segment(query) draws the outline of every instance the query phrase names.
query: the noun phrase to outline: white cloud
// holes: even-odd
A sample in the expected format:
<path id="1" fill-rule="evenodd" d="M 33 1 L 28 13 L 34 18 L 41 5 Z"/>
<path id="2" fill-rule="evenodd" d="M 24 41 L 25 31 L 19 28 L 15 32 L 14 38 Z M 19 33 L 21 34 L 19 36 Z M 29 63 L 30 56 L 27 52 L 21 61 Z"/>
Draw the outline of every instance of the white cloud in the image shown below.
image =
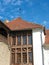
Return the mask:
<path id="1" fill-rule="evenodd" d="M 22 9 L 18 7 L 16 10 L 18 12 L 22 11 L 20 10 Z"/>
<path id="2" fill-rule="evenodd" d="M 25 3 L 26 1 L 28 5 L 31 6 L 34 4 L 32 0 L 25 0 Z"/>
<path id="3" fill-rule="evenodd" d="M 29 2 L 31 0 L 26 0 L 24 1 Z"/>
<path id="4" fill-rule="evenodd" d="M 44 20 L 41 24 L 47 28 L 48 28 L 49 24 L 48 26 L 49 22 L 45 20 L 45 22 Z"/>
<path id="5" fill-rule="evenodd" d="M 10 3 L 11 2 L 13 1 L 11 0 L 3 0 L 3 4 L 6 5 Z"/>
<path id="6" fill-rule="evenodd" d="M 0 20 L 1 19 L 4 17 L 0 16 Z"/>
<path id="7" fill-rule="evenodd" d="M 3 0 L 3 4 L 6 5 L 10 3 L 10 4 L 15 5 L 20 5 L 24 2 L 21 0 Z"/>
<path id="8" fill-rule="evenodd" d="M 19 5 L 19 6 L 25 1 L 23 0 L 3 0 L 3 5 L 8 5 L 10 3 L 12 5 Z M 24 0 L 30 5 L 32 5 L 32 1 L 30 0 Z"/>
<path id="9" fill-rule="evenodd" d="M 1 5 L 0 7 L 0 13 L 5 11 L 5 7 L 4 9 Z"/>
<path id="10" fill-rule="evenodd" d="M 18 11 L 19 10 L 19 6 L 16 10 Z"/>
<path id="11" fill-rule="evenodd" d="M 5 8 L 0 8 L 0 12 L 4 12 L 5 10 Z"/>
<path id="12" fill-rule="evenodd" d="M 12 5 L 20 5 L 24 2 L 21 0 L 16 0 L 18 1 L 14 0 L 12 1 Z"/>
<path id="13" fill-rule="evenodd" d="M 47 25 L 47 21 L 43 21 L 43 25 Z"/>
<path id="14" fill-rule="evenodd" d="M 13 10 L 12 8 L 11 13 L 16 12 L 16 13 L 20 12 L 18 13 L 22 12 L 19 7 L 14 9 Z"/>
<path id="15" fill-rule="evenodd" d="M 43 23 L 41 24 L 47 28 L 49 28 L 49 22 L 45 20 L 46 21 L 41 22 Z"/>
<path id="16" fill-rule="evenodd" d="M 2 2 L 0 2 L 0 13 L 5 11 L 5 9 L 2 4 Z"/>
<path id="17" fill-rule="evenodd" d="M 14 16 L 10 16 L 10 18 L 14 18 Z"/>
<path id="18" fill-rule="evenodd" d="M 0 6 L 2 4 L 0 1 Z"/>
<path id="19" fill-rule="evenodd" d="M 48 3 L 44 2 L 45 3 L 40 3 L 42 9 L 47 10 L 49 7 L 48 8 Z"/>
<path id="20" fill-rule="evenodd" d="M 25 14 L 27 12 L 24 10 L 22 10 L 22 14 Z"/>
<path id="21" fill-rule="evenodd" d="M 33 2 L 29 2 L 29 6 L 32 6 L 33 4 Z"/>

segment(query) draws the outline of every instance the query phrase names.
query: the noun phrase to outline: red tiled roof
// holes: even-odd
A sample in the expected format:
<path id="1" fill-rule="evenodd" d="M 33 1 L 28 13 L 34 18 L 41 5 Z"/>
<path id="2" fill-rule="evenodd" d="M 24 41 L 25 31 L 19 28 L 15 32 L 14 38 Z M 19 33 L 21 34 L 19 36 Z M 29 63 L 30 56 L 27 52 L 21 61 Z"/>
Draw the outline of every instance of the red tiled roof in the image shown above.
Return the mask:
<path id="1" fill-rule="evenodd" d="M 18 19 L 13 20 L 10 22 L 6 23 L 7 27 L 9 27 L 9 29 L 13 30 L 11 31 L 18 30 L 23 30 L 36 28 L 42 28 L 44 27 L 38 24 L 32 23 L 30 23 L 25 21 L 20 18 L 16 18 Z"/>
<path id="2" fill-rule="evenodd" d="M 49 44 L 49 30 L 46 30 L 45 40 L 45 44 Z"/>

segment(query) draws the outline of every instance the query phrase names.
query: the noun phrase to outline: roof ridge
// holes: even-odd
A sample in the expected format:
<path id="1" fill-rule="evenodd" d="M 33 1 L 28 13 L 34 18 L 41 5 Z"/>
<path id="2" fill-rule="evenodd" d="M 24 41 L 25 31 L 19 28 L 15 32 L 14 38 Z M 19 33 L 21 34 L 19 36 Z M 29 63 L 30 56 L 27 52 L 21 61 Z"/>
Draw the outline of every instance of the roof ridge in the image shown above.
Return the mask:
<path id="1" fill-rule="evenodd" d="M 24 20 L 20 17 L 18 17 L 18 18 L 11 21 L 10 21 L 7 23 L 6 24 L 10 23 L 15 22 L 18 20 L 20 20 L 24 22 L 32 24 L 37 25 L 44 27 L 44 26 L 41 25 L 33 22 L 29 22 L 25 20 Z"/>
<path id="2" fill-rule="evenodd" d="M 28 29 L 37 28 L 45 28 L 43 26 L 35 23 L 29 22 L 24 20 L 19 17 L 19 18 L 13 20 L 6 24 L 11 30 L 18 30 L 27 29 L 30 28 Z"/>
<path id="3" fill-rule="evenodd" d="M 14 18 L 16 19 L 10 21 L 14 21 L 19 19 L 20 20 L 22 20 L 22 18 L 21 17 L 17 17 L 19 18 Z"/>

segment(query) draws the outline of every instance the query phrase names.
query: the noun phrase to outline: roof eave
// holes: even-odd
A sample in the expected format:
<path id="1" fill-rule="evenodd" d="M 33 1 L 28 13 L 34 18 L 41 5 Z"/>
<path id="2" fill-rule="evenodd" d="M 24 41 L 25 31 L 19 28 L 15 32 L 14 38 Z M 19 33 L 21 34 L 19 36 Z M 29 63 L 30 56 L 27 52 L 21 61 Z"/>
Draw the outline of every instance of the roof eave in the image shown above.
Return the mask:
<path id="1" fill-rule="evenodd" d="M 11 28 L 11 31 L 20 31 L 29 30 L 38 29 L 38 28 L 41 29 L 43 30 L 45 28 L 41 27 L 43 28 L 40 27 L 35 28 L 26 28 L 22 29 L 12 30 Z"/>
<path id="2" fill-rule="evenodd" d="M 8 27 L 0 20 L 0 23 L 3 24 L 4 27 L 7 28 L 8 31 L 10 31 L 10 28 Z"/>

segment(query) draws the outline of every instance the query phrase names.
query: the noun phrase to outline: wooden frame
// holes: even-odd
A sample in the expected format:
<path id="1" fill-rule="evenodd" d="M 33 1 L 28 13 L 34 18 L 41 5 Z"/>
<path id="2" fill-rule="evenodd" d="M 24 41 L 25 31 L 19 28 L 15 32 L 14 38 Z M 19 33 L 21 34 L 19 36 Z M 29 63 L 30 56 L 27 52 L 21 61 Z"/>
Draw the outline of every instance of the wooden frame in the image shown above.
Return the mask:
<path id="1" fill-rule="evenodd" d="M 16 32 L 16 44 L 15 45 L 11 45 L 11 49 L 14 49 L 15 48 L 14 54 L 15 53 L 16 54 L 17 53 L 21 53 L 21 64 L 23 64 L 23 55 L 22 54 L 26 52 L 22 52 L 22 47 L 23 48 L 26 48 L 27 49 L 26 54 L 27 52 L 27 64 L 25 65 L 29 64 L 28 57 L 28 48 L 31 47 L 32 49 L 32 45 L 28 45 L 28 35 L 29 35 L 33 32 L 30 33 L 26 31 L 27 39 L 27 44 L 25 45 L 23 45 L 23 37 L 22 37 L 24 32 L 22 32 L 18 34 Z M 19 47 L 17 44 L 17 35 L 20 35 L 21 33 L 21 45 Z M 21 52 L 17 52 L 16 48 L 17 49 L 17 48 L 20 49 L 21 49 Z M 16 61 L 18 60 L 16 59 L 15 59 Z M 13 53 L 12 51 L 11 53 Z M 11 36 L 11 38 L 12 38 L 12 37 Z M 30 52 L 30 51 L 29 50 L 29 52 Z M 16 64 L 17 64 L 17 63 L 16 62 Z M 31 63 L 31 65 L 32 65 L 32 64 Z"/>
<path id="2" fill-rule="evenodd" d="M 29 64 L 29 60 L 28 59 L 30 58 L 28 57 L 28 52 L 32 52 L 28 50 L 29 47 L 32 48 L 32 45 L 30 45 L 28 44 L 28 35 L 30 35 L 31 34 L 32 35 L 32 31 L 31 30 L 23 30 L 23 31 L 12 31 L 8 27 L 6 27 L 6 25 L 4 23 L 0 22 L 0 29 L 3 28 L 6 32 L 7 33 L 7 37 L 5 38 L 5 36 L 2 36 L 0 35 L 0 38 L 1 38 L 0 41 L 2 41 L 8 44 L 8 46 L 11 53 L 11 55 L 10 55 L 10 65 L 12 65 L 12 61 L 11 60 L 12 60 L 12 54 L 14 54 L 16 56 L 14 61 L 15 61 L 15 63 L 14 64 L 15 65 L 15 63 L 18 65 L 20 65 L 17 63 L 17 58 L 16 57 L 17 57 L 16 53 L 21 53 L 21 65 L 24 65 L 24 63 L 23 63 L 23 53 L 26 53 L 27 54 L 27 64 L 26 65 Z M 17 35 L 21 35 L 21 45 L 18 46 L 17 44 Z M 27 44 L 26 45 L 23 45 L 23 35 L 26 35 L 27 36 Z M 16 36 L 16 39 L 15 40 L 16 42 L 14 46 L 12 42 L 13 40 L 12 38 L 13 35 L 15 35 Z M 17 52 L 17 50 L 16 49 L 21 49 L 21 52 Z M 15 50 L 12 51 L 12 49 L 15 49 Z M 22 49 L 25 49 L 22 51 Z M 3 39 L 5 40 L 3 41 Z M 3 32 L 3 31 L 2 31 Z M 2 39 L 2 40 L 1 40 Z M 25 51 L 24 50 L 25 50 Z M 31 65 L 32 65 L 32 64 Z"/>

